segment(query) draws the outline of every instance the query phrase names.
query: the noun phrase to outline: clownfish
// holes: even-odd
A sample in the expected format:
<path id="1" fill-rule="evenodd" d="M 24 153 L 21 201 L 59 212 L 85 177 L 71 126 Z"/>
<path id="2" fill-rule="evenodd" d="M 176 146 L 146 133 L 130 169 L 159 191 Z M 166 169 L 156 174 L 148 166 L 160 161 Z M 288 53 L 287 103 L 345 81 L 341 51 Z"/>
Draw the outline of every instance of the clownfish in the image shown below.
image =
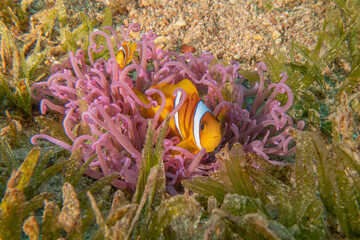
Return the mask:
<path id="1" fill-rule="evenodd" d="M 133 57 L 133 55 L 137 47 L 137 45 L 135 42 L 131 42 L 127 41 L 129 42 L 123 42 L 121 47 L 120 47 L 116 53 L 116 60 L 122 70 L 128 63 L 130 63 Z"/>
<path id="2" fill-rule="evenodd" d="M 221 138 L 220 124 L 213 114 L 200 98 L 196 88 L 190 80 L 185 79 L 176 84 L 162 83 L 153 86 L 149 89 L 157 89 L 164 93 L 166 100 L 165 108 L 163 110 L 160 115 L 159 122 L 164 121 L 169 114 L 179 103 L 182 96 L 182 92 L 178 90 L 175 97 L 173 93 L 176 88 L 181 88 L 185 90 L 187 94 L 185 101 L 173 118 L 170 119 L 169 125 L 171 135 L 181 137 L 182 141 L 176 146 L 184 148 L 194 154 L 205 148 L 207 152 L 212 152 L 219 145 Z M 145 108 L 141 107 L 141 113 L 144 118 L 153 118 L 155 114 L 159 109 L 161 104 L 161 98 L 159 94 L 153 94 L 152 99 L 156 100 L 158 104 L 156 107 Z M 149 104 L 150 100 L 143 94 L 137 90 L 133 89 L 135 93 L 144 104 Z"/>

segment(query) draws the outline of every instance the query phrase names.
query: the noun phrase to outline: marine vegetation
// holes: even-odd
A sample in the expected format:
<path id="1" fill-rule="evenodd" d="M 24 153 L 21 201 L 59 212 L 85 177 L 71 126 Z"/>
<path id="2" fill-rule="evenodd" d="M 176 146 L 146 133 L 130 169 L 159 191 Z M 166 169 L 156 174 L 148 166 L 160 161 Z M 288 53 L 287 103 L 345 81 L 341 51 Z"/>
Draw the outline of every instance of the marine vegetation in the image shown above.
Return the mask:
<path id="1" fill-rule="evenodd" d="M 336 1 L 329 4 L 324 25 L 318 34 L 318 41 L 313 50 L 297 42 L 293 43 L 289 60 L 287 55 L 276 50 L 274 56 L 267 53 L 255 72 L 245 71 L 236 62 L 220 60 L 208 53 L 198 56 L 157 49 L 154 43 L 156 35 L 150 32 L 138 38 L 139 25 L 134 24 L 122 29 L 120 37 L 111 27 L 111 15 L 108 8 L 101 26 L 80 13 L 76 28 L 68 23 L 76 18 L 65 13 L 65 1 L 56 0 L 39 7 L 34 0 L 6 1 L 0 1 L 1 54 L 0 95 L 1 102 L 0 162 L 0 239 L 289 239 L 356 239 L 360 237 L 360 168 L 359 39 L 358 29 L 360 18 L 358 1 Z M 179 85 L 185 78 L 194 86 L 205 110 L 210 110 L 220 127 L 221 142 L 213 151 L 206 152 L 199 133 L 200 145 L 190 141 L 181 133 L 197 134 L 193 127 L 176 126 L 175 119 L 187 119 L 179 111 L 190 89 Z M 162 117 L 159 108 L 168 107 L 169 117 Z M 39 103 L 43 116 L 39 116 L 35 103 Z M 300 54 L 303 60 L 294 60 L 295 54 Z M 42 147 L 32 145 L 29 138 L 34 134 L 32 141 Z M 163 85 L 169 86 L 171 98 Z M 36 125 L 31 121 L 30 115 L 35 116 Z M 27 24 L 30 17 L 33 21 L 29 29 Z M 35 21 L 41 15 L 46 21 Z M 54 56 L 57 61 L 50 69 Z M 25 39 L 30 39 L 31 44 L 27 45 Z M 200 120 L 197 128 L 202 129 Z"/>
<path id="2" fill-rule="evenodd" d="M 18 2 L 6 0 L 0 2 L 0 29 L 1 33 L 0 56 L 0 100 L 5 99 L 7 100 L 0 108 L 7 107 L 7 110 L 15 110 L 14 115 L 27 118 L 32 116 L 33 104 L 34 102 L 31 97 L 30 88 L 33 82 L 37 82 L 49 75 L 50 59 L 54 56 L 58 56 L 69 51 L 74 51 L 79 47 L 78 44 L 82 47 L 86 48 L 88 44 L 88 36 L 97 22 L 96 20 L 91 20 L 83 13 L 80 14 L 81 22 L 77 27 L 70 26 L 70 22 L 74 20 L 70 16 L 66 14 L 66 6 L 62 0 L 58 0 L 52 3 L 30 0 Z M 106 9 L 106 14 L 102 22 L 104 24 L 111 25 L 111 14 L 108 14 L 110 9 Z M 55 23 L 60 24 L 60 32 L 57 32 L 58 38 L 54 40 L 54 27 Z M 37 10 L 43 8 L 42 10 L 30 15 L 29 9 L 32 4 L 32 10 Z"/>
<path id="3" fill-rule="evenodd" d="M 144 133 L 149 123 L 140 108 L 149 109 L 153 102 L 158 109 L 153 115 L 151 126 L 158 132 L 163 125 L 165 116 L 169 114 L 171 130 L 175 128 L 174 116 L 179 121 L 187 116 L 185 111 L 192 111 L 190 106 L 182 108 L 182 104 L 192 104 L 187 95 L 192 97 L 202 96 L 205 104 L 214 114 L 222 124 L 221 138 L 213 146 L 206 143 L 212 140 L 204 137 L 201 144 L 216 151 L 208 154 L 200 144 L 200 139 L 193 145 L 187 140 L 182 141 L 180 135 L 187 135 L 185 130 L 179 135 L 166 137 L 165 141 L 164 162 L 168 191 L 176 195 L 181 180 L 197 175 L 207 175 L 218 168 L 218 160 L 214 155 L 227 143 L 231 145 L 239 141 L 243 145 L 245 152 L 254 152 L 268 159 L 270 155 L 288 155 L 295 151 L 291 136 L 285 130 L 293 125 L 293 121 L 286 113 L 293 103 L 293 93 L 285 83 L 287 77 L 284 73 L 280 82 L 265 85 L 265 78 L 262 72 L 268 68 L 261 62 L 258 67 L 259 82 L 254 83 L 248 82 L 248 88 L 244 84 L 245 79 L 237 73 L 239 67 L 236 63 L 226 66 L 219 64 L 212 54 L 205 53 L 199 58 L 189 53 L 182 56 L 175 52 L 156 49 L 154 40 L 157 36 L 152 31 L 146 34 L 136 43 L 138 47 L 135 53 L 138 57 L 132 57 L 132 64 L 122 67 L 116 60 L 115 49 L 123 48 L 129 39 L 130 31 L 139 31 L 139 25 L 131 24 L 127 30 L 123 28 L 120 40 L 113 29 L 108 27 L 103 28 L 112 32 L 112 37 L 103 31 L 96 31 L 89 35 L 90 45 L 88 49 L 88 65 L 84 50 L 80 49 L 75 54 L 70 51 L 69 58 L 61 63 L 52 66 L 52 74 L 47 81 L 35 83 L 32 87 L 33 98 L 41 101 L 41 112 L 45 114 L 48 108 L 64 115 L 63 125 L 67 137 L 66 141 L 43 134 L 35 135 L 31 140 L 35 144 L 39 138 L 44 138 L 72 152 L 82 146 L 82 159 L 85 163 L 93 155 L 98 154 L 85 173 L 96 179 L 114 173 L 119 173 L 121 177 L 111 183 L 122 190 L 133 189 L 136 185 L 141 163 L 141 151 L 145 141 Z M 195 129 L 197 122 L 189 115 L 190 121 L 185 124 L 194 127 L 189 129 L 195 137 L 199 135 Z M 110 59 L 99 58 L 94 60 L 93 53 L 100 53 L 107 50 L 110 54 Z M 178 96 L 177 105 L 169 107 L 169 102 L 175 102 L 167 99 L 173 94 Z M 94 39 L 101 36 L 106 39 L 106 45 L 98 45 Z M 160 87 L 151 87 L 156 84 L 164 86 L 177 84 L 166 92 Z M 285 95 L 286 102 L 282 105 L 275 97 Z M 303 129 L 304 124 L 301 120 L 296 128 Z M 247 100 L 254 97 L 252 104 Z M 173 154 L 174 150 L 182 154 Z"/>
<path id="4" fill-rule="evenodd" d="M 118 174 L 109 175 L 93 183 L 81 192 L 76 187 L 86 167 L 82 166 L 79 172 L 74 170 L 81 153 L 80 149 L 74 152 L 69 159 L 63 163 L 66 168 L 66 182 L 62 189 L 62 199 L 57 203 L 51 193 L 45 192 L 39 193 L 34 187 L 61 169 L 58 163 L 42 172 L 52 153 L 39 157 L 40 151 L 37 146 L 31 151 L 19 169 L 13 172 L 7 184 L 6 193 L 1 202 L 0 237 L 4 239 L 20 239 L 21 230 L 32 239 L 52 239 L 62 237 L 69 239 L 79 239 L 91 232 L 92 239 L 168 239 L 172 238 L 185 239 L 227 239 L 231 238 L 258 239 L 320 239 L 332 236 L 340 237 L 359 237 L 359 177 L 358 152 L 347 145 L 354 146 L 353 140 L 347 137 L 348 126 L 343 126 L 352 116 L 352 112 L 347 106 L 347 97 L 342 95 L 343 107 L 338 109 L 338 117 L 334 120 L 336 143 L 328 144 L 318 133 L 304 132 L 293 129 L 290 132 L 297 142 L 297 149 L 294 164 L 274 165 L 256 154 L 245 154 L 241 143 L 234 144 L 230 150 L 227 144 L 217 155 L 219 162 L 219 171 L 206 176 L 198 176 L 183 181 L 184 187 L 198 194 L 180 194 L 172 197 L 166 194 L 166 177 L 162 158 L 164 139 L 168 125 L 167 120 L 157 136 L 157 145 L 153 146 L 156 131 L 149 124 L 137 186 L 131 201 L 121 189 L 110 195 L 106 184 L 117 178 Z M 41 221 L 33 215 L 35 210 L 44 207 L 43 216 Z M 99 226 L 95 232 L 91 231 L 94 218 Z"/>

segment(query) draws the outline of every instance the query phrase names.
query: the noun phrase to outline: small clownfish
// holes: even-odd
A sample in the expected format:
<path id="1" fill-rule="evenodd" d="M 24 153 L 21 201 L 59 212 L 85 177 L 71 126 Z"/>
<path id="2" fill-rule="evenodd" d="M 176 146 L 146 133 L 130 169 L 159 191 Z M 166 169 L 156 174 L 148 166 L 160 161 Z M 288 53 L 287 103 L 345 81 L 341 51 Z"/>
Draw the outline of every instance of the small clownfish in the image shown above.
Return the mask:
<path id="1" fill-rule="evenodd" d="M 176 146 L 184 148 L 194 154 L 205 148 L 207 152 L 211 152 L 219 145 L 221 138 L 220 125 L 218 121 L 202 100 L 200 100 L 197 89 L 190 80 L 185 79 L 176 84 L 161 83 L 149 88 L 152 89 L 157 89 L 164 93 L 166 100 L 165 109 L 161 112 L 159 120 L 160 122 L 164 121 L 171 111 L 179 104 L 182 93 L 181 91 L 177 91 L 176 97 L 173 93 L 176 88 L 181 88 L 185 90 L 187 94 L 184 104 L 180 108 L 178 112 L 170 120 L 169 125 L 171 135 L 181 137 L 182 141 Z M 156 107 L 145 108 L 141 107 L 141 113 L 144 118 L 153 118 L 160 107 L 161 103 L 161 98 L 159 94 L 153 94 L 151 97 L 159 103 Z M 145 104 L 149 104 L 150 100 L 143 94 L 137 90 L 133 89 L 135 93 Z"/>
<path id="2" fill-rule="evenodd" d="M 131 42 L 127 41 L 129 42 L 123 42 L 121 47 L 120 47 L 116 53 L 116 60 L 122 70 L 128 63 L 130 63 L 133 57 L 133 55 L 137 47 L 137 45 L 135 42 Z"/>

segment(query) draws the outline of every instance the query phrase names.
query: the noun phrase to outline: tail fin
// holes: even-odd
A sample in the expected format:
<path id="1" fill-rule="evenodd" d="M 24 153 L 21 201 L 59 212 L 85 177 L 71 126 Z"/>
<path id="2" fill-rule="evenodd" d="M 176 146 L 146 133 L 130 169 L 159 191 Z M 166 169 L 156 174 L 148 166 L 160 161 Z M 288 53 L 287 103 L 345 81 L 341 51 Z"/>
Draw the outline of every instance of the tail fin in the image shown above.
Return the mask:
<path id="1" fill-rule="evenodd" d="M 217 120 L 218 120 L 220 125 L 221 131 L 222 133 L 223 128 L 224 130 L 226 120 L 228 119 L 226 119 L 227 113 L 227 107 L 225 107 L 227 106 L 223 107 L 218 117 L 217 116 Z"/>
<path id="2" fill-rule="evenodd" d="M 147 105 L 148 103 L 149 105 L 150 101 L 144 94 L 137 90 L 138 89 L 133 88 L 132 90 L 133 90 L 137 97 L 139 97 L 139 98 L 143 103 Z"/>
<path id="3" fill-rule="evenodd" d="M 156 112 L 158 107 L 156 108 L 152 107 L 148 108 L 140 107 L 141 111 L 141 115 L 145 118 L 153 118 Z M 146 95 L 145 95 L 136 89 L 134 88 L 132 89 L 137 96 L 144 104 L 148 105 L 150 102 Z"/>

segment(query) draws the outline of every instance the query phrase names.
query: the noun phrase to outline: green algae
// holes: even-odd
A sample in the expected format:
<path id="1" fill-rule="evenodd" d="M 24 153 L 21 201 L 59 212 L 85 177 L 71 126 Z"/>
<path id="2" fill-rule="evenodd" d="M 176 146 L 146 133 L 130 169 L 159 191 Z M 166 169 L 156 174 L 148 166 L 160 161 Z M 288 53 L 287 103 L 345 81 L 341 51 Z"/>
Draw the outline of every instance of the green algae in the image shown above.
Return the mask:
<path id="1" fill-rule="evenodd" d="M 163 165 L 161 160 L 164 129 L 158 137 L 159 143 L 153 148 L 154 132 L 150 127 L 143 153 L 142 166 L 136 193 L 132 198 L 120 190 L 110 195 L 106 186 L 119 175 L 110 175 L 85 187 L 80 184 L 82 175 L 91 160 L 79 166 L 79 148 L 68 158 L 54 159 L 58 162 L 49 167 L 54 151 L 41 156 L 38 148 L 33 149 L 25 159 L 17 160 L 12 150 L 19 147 L 15 121 L 10 123 L 8 133 L 1 140 L 1 183 L 3 187 L 0 209 L 0 239 L 20 239 L 24 233 L 31 239 L 56 239 L 62 237 L 69 239 L 83 238 L 96 221 L 99 226 L 93 235 L 93 239 L 159 238 L 200 239 L 204 237 L 215 239 L 239 238 L 248 239 L 320 239 L 339 234 L 351 238 L 359 237 L 360 172 L 359 163 L 359 115 L 354 104 L 357 94 L 360 75 L 358 39 L 359 15 L 357 1 L 350 1 L 346 4 L 337 0 L 334 6 L 328 6 L 326 23 L 319 33 L 318 41 L 314 49 L 306 48 L 299 43 L 293 42 L 292 51 L 303 55 L 304 62 L 289 61 L 276 50 L 274 56 L 267 54 L 265 59 L 272 79 L 277 82 L 282 71 L 289 75 L 287 83 L 296 94 L 293 115 L 296 119 L 305 118 L 308 125 L 315 127 L 306 132 L 290 130 L 297 141 L 297 148 L 293 165 L 274 166 L 256 155 L 244 155 L 239 144 L 223 149 L 220 155 L 220 171 L 209 176 L 199 176 L 183 181 L 183 186 L 197 194 L 171 197 L 165 194 Z M 43 77 L 45 73 L 36 71 L 51 50 L 40 47 L 53 32 L 58 20 L 62 27 L 60 44 L 63 51 L 76 50 L 78 41 L 82 41 L 83 46 L 88 46 L 88 37 L 97 23 L 80 14 L 82 24 L 73 30 L 67 23 L 70 17 L 58 8 L 64 2 L 56 1 L 55 9 L 45 12 L 50 20 L 42 26 L 42 38 L 33 38 L 34 50 L 26 51 L 29 46 L 21 45 L 9 30 L 9 24 L 14 22 L 15 27 L 23 31 L 23 24 L 29 15 L 26 11 L 33 1 L 23 1 L 21 7 L 7 0 L 15 10 L 1 8 L 2 20 L 0 24 L 2 32 L 1 45 L 2 69 L 10 65 L 14 73 L 1 73 L 0 99 L 7 99 L 15 110 L 31 117 L 33 111 L 29 88 L 32 83 Z M 41 190 L 56 175 L 62 173 L 66 181 L 62 190 L 64 199 L 55 199 L 53 194 Z M 42 117 L 43 126 L 48 128 L 59 140 L 68 141 L 59 123 L 50 119 L 45 122 Z M 329 65 L 339 66 L 341 73 L 334 91 L 329 91 L 329 82 L 333 84 L 335 76 L 326 76 L 325 71 Z M 328 100 L 336 95 L 334 117 L 328 117 Z M 240 73 L 251 82 L 256 82 L 258 77 L 250 72 L 243 71 Z M 111 25 L 111 16 L 108 9 L 104 22 L 105 26 Z M 41 222 L 33 217 L 39 209 L 43 209 Z M 342 60 L 349 64 L 349 69 L 341 69 Z M 224 89 L 224 95 L 228 96 L 230 90 Z"/>

